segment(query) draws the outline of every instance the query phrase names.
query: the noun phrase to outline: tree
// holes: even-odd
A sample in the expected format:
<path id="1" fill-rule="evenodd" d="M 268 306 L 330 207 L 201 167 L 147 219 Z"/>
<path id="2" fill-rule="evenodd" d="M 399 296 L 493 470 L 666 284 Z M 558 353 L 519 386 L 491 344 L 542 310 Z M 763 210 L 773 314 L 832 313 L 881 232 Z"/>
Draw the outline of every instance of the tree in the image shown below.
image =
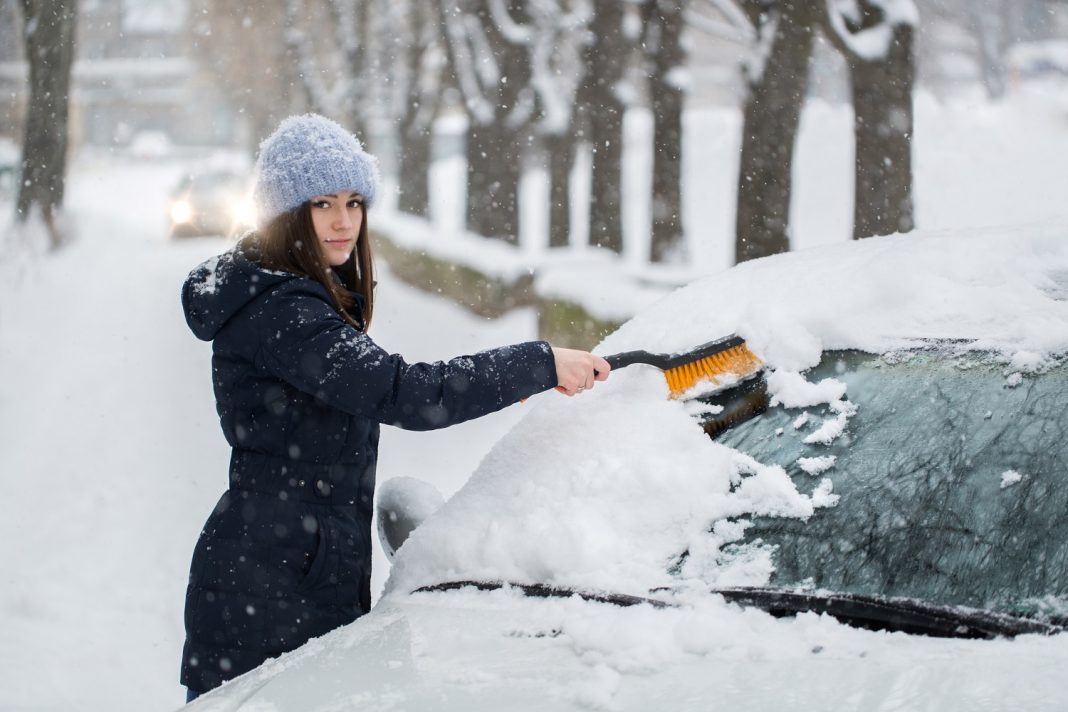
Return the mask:
<path id="1" fill-rule="evenodd" d="M 549 217 L 549 243 L 551 247 L 567 246 L 570 240 L 571 178 L 579 142 L 574 130 L 576 93 L 587 71 L 583 65 L 584 49 L 590 41 L 589 26 L 593 18 L 593 5 L 586 0 L 542 0 L 529 3 L 530 27 L 526 46 L 531 65 L 531 84 L 537 103 L 537 119 L 536 128 L 549 169 L 550 194 Z"/>
<path id="2" fill-rule="evenodd" d="M 424 217 L 429 215 L 429 178 L 432 144 L 432 128 L 441 97 L 445 58 L 436 10 L 425 2 L 393 3 L 391 7 L 400 9 L 392 24 L 406 28 L 404 33 L 395 34 L 386 55 L 392 88 L 391 113 L 398 128 L 398 171 L 399 191 L 398 207 L 401 211 Z"/>
<path id="3" fill-rule="evenodd" d="M 285 41 L 297 63 L 299 80 L 312 110 L 334 119 L 359 135 L 366 136 L 368 119 L 373 111 L 375 81 L 368 49 L 373 3 L 354 0 L 285 0 Z"/>
<path id="4" fill-rule="evenodd" d="M 976 4 L 976 30 L 981 77 L 989 97 L 995 100 L 1003 97 L 1007 88 L 1007 76 L 1006 57 L 1009 38 L 1006 26 L 1006 9 L 1004 0 L 979 0 Z"/>
<path id="5" fill-rule="evenodd" d="M 514 244 L 518 242 L 519 183 L 525 158 L 533 140 L 531 122 L 534 112 L 533 94 L 530 89 L 530 65 L 520 41 L 521 28 L 529 19 L 521 0 L 465 0 L 459 3 L 443 1 L 440 6 L 454 81 L 461 91 L 469 121 L 466 137 L 467 181 L 466 225 L 469 230 Z"/>
<path id="6" fill-rule="evenodd" d="M 624 102 L 619 89 L 633 44 L 624 33 L 624 4 L 622 0 L 593 0 L 594 15 L 590 25 L 592 40 L 586 48 L 583 61 L 585 72 L 576 95 L 576 109 L 580 135 L 591 145 L 592 163 L 589 239 L 591 244 L 622 253 L 623 246 L 621 202 L 623 127 Z"/>
<path id="7" fill-rule="evenodd" d="M 29 102 L 22 149 L 21 180 L 16 206 L 19 221 L 25 223 L 32 214 L 38 213 L 48 232 L 52 248 L 59 247 L 62 238 L 55 221 L 56 214 L 61 208 L 64 196 L 68 139 L 71 69 L 74 57 L 77 16 L 77 0 L 21 0 L 26 52 L 29 69 Z"/>
<path id="8" fill-rule="evenodd" d="M 757 61 L 749 66 L 749 95 L 746 101 L 739 177 L 736 246 L 737 262 L 789 250 L 789 215 L 793 151 L 807 83 L 814 32 L 822 28 L 848 60 L 851 78 L 855 145 L 854 238 L 912 230 L 913 224 L 911 189 L 911 137 L 913 126 L 912 97 L 914 78 L 912 31 L 919 18 L 912 0 L 827 0 L 826 4 L 809 0 L 739 0 L 757 31 Z"/>
<path id="9" fill-rule="evenodd" d="M 681 41 L 687 3 L 676 0 L 646 0 L 643 9 L 644 40 L 643 48 L 650 71 L 650 102 L 654 119 L 654 154 L 652 192 L 652 230 L 650 252 L 651 261 L 660 262 L 678 252 L 682 245 L 681 196 L 682 162 L 682 112 L 686 80 L 684 76 L 686 56 Z"/>
<path id="10" fill-rule="evenodd" d="M 747 66 L 748 95 L 745 104 L 738 188 L 736 227 L 736 260 L 740 262 L 790 250 L 788 233 L 793 153 L 807 83 L 814 28 L 819 20 L 820 4 L 809 0 L 780 0 L 769 6 L 754 0 L 741 3 L 755 30 L 757 49 L 754 59 Z"/>
<path id="11" fill-rule="evenodd" d="M 555 247 L 568 245 L 570 232 L 571 176 L 578 141 L 573 130 L 575 98 L 579 83 L 586 71 L 582 64 L 584 48 L 590 40 L 588 27 L 593 15 L 592 4 L 586 0 L 528 0 L 524 7 L 525 22 L 519 22 L 517 15 L 504 10 L 499 0 L 490 3 L 495 21 L 506 39 L 522 53 L 528 69 L 523 75 L 529 77 L 529 85 L 522 89 L 522 94 L 531 100 L 530 130 L 536 140 L 524 149 L 548 166 L 550 187 L 549 222 L 549 245 Z"/>
<path id="12" fill-rule="evenodd" d="M 913 47 L 913 28 L 918 20 L 915 7 L 910 0 L 890 3 L 886 0 L 857 0 L 856 5 L 840 4 L 829 12 L 830 35 L 847 59 L 851 79 L 855 145 L 853 239 L 910 231 L 913 227 L 911 140 L 913 125 L 912 95 L 914 82 Z"/>
<path id="13" fill-rule="evenodd" d="M 420 215 L 428 214 L 428 179 L 430 156 L 430 131 L 440 93 L 441 39 L 434 27 L 438 12 L 426 3 L 376 0 L 243 0 L 225 5 L 205 0 L 194 0 L 193 14 L 200 19 L 192 25 L 194 38 L 206 61 L 220 70 L 215 73 L 242 115 L 246 116 L 250 124 L 249 149 L 254 154 L 259 142 L 287 115 L 309 110 L 333 118 L 369 143 L 378 118 L 397 128 L 399 142 L 396 166 L 401 187 L 398 208 Z"/>

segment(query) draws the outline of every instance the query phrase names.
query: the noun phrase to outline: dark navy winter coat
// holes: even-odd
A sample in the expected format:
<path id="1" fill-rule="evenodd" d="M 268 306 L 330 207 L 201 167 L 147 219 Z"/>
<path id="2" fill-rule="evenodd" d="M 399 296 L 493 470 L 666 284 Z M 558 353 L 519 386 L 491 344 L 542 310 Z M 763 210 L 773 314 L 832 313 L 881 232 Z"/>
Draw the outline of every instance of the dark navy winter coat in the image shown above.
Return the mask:
<path id="1" fill-rule="evenodd" d="M 221 426 L 232 449 L 228 488 L 207 521 L 194 550 L 185 609 L 186 637 L 181 680 L 190 689 L 204 692 L 310 640 L 355 619 L 370 609 L 371 519 L 380 422 L 414 430 L 437 429 L 486 414 L 557 385 L 553 357 L 546 342 L 530 342 L 436 363 L 410 363 L 381 349 L 366 334 L 343 321 L 321 284 L 303 276 L 265 270 L 239 247 L 197 267 L 188 277 L 182 295 L 188 325 L 199 338 L 213 341 L 213 380 Z"/>

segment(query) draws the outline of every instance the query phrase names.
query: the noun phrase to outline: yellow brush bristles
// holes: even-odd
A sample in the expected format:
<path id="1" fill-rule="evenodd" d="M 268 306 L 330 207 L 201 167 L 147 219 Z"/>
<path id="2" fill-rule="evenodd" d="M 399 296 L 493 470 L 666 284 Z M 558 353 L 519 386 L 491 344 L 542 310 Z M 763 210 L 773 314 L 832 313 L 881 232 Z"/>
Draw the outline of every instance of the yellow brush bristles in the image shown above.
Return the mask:
<path id="1" fill-rule="evenodd" d="M 742 343 L 721 352 L 668 370 L 664 372 L 670 392 L 670 398 L 677 399 L 703 380 L 717 381 L 729 374 L 733 377 L 732 382 L 746 378 L 757 370 L 763 362 Z"/>

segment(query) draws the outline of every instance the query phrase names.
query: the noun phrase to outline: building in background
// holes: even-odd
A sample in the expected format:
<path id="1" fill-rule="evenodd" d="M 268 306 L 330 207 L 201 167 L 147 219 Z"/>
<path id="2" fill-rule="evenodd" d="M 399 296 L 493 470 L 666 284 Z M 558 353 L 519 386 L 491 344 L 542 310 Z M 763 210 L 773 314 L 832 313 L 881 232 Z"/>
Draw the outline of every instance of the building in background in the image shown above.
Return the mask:
<path id="1" fill-rule="evenodd" d="M 71 137 L 73 146 L 87 145 L 129 148 L 147 156 L 165 151 L 174 145 L 231 145 L 235 139 L 236 116 L 213 80 L 209 69 L 196 62 L 187 29 L 187 3 L 183 0 L 82 0 L 79 7 L 76 58 L 73 68 L 73 95 L 71 105 Z M 20 142 L 26 101 L 26 67 L 21 37 L 22 19 L 15 0 L 0 0 L 0 138 Z"/>

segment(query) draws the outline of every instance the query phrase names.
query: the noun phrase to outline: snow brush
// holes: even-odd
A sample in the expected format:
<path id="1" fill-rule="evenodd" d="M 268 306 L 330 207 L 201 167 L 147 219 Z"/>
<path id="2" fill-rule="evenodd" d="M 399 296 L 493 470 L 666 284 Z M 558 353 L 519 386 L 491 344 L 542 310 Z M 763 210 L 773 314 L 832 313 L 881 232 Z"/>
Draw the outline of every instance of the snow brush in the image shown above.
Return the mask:
<path id="1" fill-rule="evenodd" d="M 631 351 L 606 356 L 605 360 L 615 369 L 638 363 L 651 365 L 663 371 L 672 399 L 678 399 L 703 381 L 711 381 L 715 386 L 726 377 L 732 377 L 728 384 L 733 384 L 752 376 L 762 369 L 763 363 L 747 346 L 745 340 L 734 334 L 715 340 L 683 353 L 675 354 L 656 354 L 641 350 Z"/>

